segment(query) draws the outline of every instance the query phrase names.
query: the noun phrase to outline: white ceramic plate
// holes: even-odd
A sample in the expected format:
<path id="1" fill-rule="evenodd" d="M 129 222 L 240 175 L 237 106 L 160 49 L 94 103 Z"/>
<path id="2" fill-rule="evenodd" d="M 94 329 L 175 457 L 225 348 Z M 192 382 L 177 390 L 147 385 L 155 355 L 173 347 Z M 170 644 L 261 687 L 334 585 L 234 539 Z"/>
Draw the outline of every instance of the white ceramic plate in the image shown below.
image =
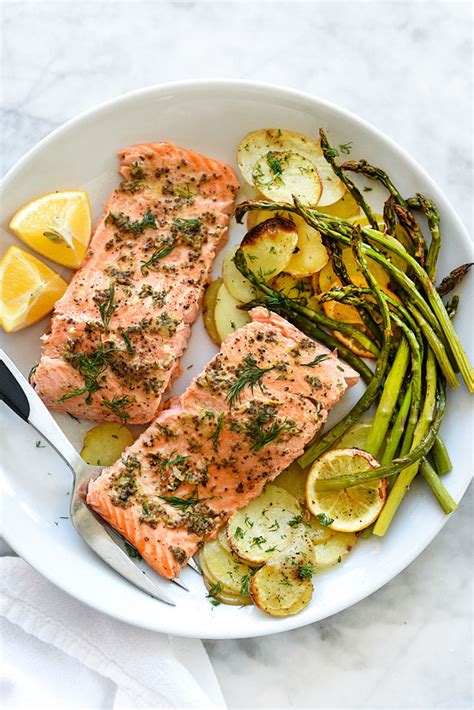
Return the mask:
<path id="1" fill-rule="evenodd" d="M 3 440 L 2 506 L 3 536 L 19 555 L 59 587 L 89 605 L 126 622 L 157 631 L 206 638 L 232 638 L 258 636 L 295 628 L 330 616 L 371 594 L 404 569 L 432 540 L 447 520 L 427 488 L 419 483 L 412 486 L 386 538 L 362 541 L 343 565 L 315 577 L 315 593 L 310 606 L 297 616 L 274 620 L 253 607 L 210 606 L 201 579 L 188 568 L 181 577 L 192 588 L 189 594 L 171 585 L 170 592 L 177 601 L 176 609 L 162 604 L 135 589 L 99 560 L 75 533 L 68 519 L 69 470 L 49 448 L 36 448 L 37 435 L 1 405 Z M 235 165 L 235 149 L 246 132 L 263 127 L 284 127 L 310 135 L 323 125 L 335 145 L 352 141 L 352 156 L 387 168 L 404 195 L 422 191 L 435 199 L 441 211 L 445 240 L 440 261 L 440 273 L 472 259 L 469 237 L 444 195 L 424 172 L 406 153 L 370 125 L 345 111 L 320 100 L 283 88 L 230 81 L 206 81 L 169 85 L 143 90 L 117 99 L 83 115 L 55 131 L 25 156 L 4 180 L 1 253 L 15 240 L 8 232 L 8 220 L 17 208 L 36 196 L 59 189 L 83 189 L 89 192 L 95 219 L 105 199 L 118 181 L 116 151 L 132 143 L 168 140 Z M 455 468 L 443 481 L 458 502 L 470 480 L 468 443 L 472 439 L 469 398 L 463 385 L 451 394 L 443 431 Z M 40 336 L 48 324 L 46 320 L 17 334 L 1 335 L 1 344 L 25 375 L 40 354 Z M 200 321 L 196 323 L 175 393 L 181 392 L 215 352 Z M 472 327 L 467 283 L 463 288 L 460 312 L 456 319 L 456 328 L 467 345 Z M 90 423 L 78 424 L 64 414 L 57 419 L 78 448 Z M 340 419 L 361 390 L 349 394 L 332 415 Z M 234 243 L 241 239 L 242 229 L 232 225 L 229 242 Z M 375 190 L 369 194 L 374 207 L 380 208 L 383 195 Z M 220 273 L 221 257 L 215 263 L 215 275 Z"/>

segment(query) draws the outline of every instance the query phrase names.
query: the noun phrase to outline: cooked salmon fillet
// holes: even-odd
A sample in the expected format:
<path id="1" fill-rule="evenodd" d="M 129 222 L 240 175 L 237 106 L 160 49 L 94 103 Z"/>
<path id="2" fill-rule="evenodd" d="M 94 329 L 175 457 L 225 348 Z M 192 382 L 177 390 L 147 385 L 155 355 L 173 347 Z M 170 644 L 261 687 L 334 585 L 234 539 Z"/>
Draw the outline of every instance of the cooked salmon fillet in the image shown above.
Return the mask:
<path id="1" fill-rule="evenodd" d="M 304 448 L 327 419 L 328 410 L 337 403 L 348 387 L 358 380 L 358 374 L 321 345 L 309 339 L 281 317 L 260 307 L 250 311 L 252 322 L 238 330 L 223 342 L 220 351 L 180 397 L 170 401 L 169 408 L 160 412 L 156 420 L 124 453 L 120 461 L 104 471 L 89 486 L 87 503 L 135 546 L 146 561 L 162 576 L 172 579 L 206 539 L 215 537 L 219 529 L 232 514 L 260 494 L 265 484 L 273 479 L 303 452 Z"/>
<path id="2" fill-rule="evenodd" d="M 179 372 L 179 359 L 185 349 L 217 251 L 226 240 L 229 217 L 238 185 L 234 172 L 229 166 L 167 143 L 130 146 L 119 153 L 122 182 L 109 198 L 97 226 L 84 262 L 73 278 L 66 292 L 56 305 L 49 332 L 43 337 L 42 356 L 31 382 L 49 408 L 94 420 L 117 420 L 139 423 L 150 422 L 157 414 L 162 396 Z"/>

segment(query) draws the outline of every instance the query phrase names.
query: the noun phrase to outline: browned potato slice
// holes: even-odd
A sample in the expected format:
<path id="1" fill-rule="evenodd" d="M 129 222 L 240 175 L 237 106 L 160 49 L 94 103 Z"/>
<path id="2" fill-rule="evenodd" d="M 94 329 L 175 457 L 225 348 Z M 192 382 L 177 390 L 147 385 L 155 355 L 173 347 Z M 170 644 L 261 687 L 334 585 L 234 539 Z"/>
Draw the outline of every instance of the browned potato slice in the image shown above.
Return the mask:
<path id="1" fill-rule="evenodd" d="M 290 493 L 301 505 L 305 506 L 306 502 L 306 484 L 307 472 L 300 467 L 297 462 L 294 462 L 275 479 L 274 484 L 279 487 L 284 489 Z"/>
<path id="2" fill-rule="evenodd" d="M 357 541 L 357 536 L 353 533 L 342 533 L 333 531 L 330 537 L 326 540 L 319 543 L 315 543 L 314 548 L 314 558 L 317 571 L 321 570 L 335 565 L 339 563 L 351 552 Z"/>
<path id="3" fill-rule="evenodd" d="M 279 217 L 273 217 L 267 221 L 258 224 L 246 234 L 241 244 L 249 269 L 260 278 L 268 281 L 283 271 L 290 260 L 298 240 L 298 232 L 293 222 Z"/>
<path id="4" fill-rule="evenodd" d="M 322 243 L 321 237 L 319 232 L 305 222 L 303 218 L 298 215 L 294 215 L 293 219 L 297 227 L 298 233 L 298 240 L 297 245 L 293 254 L 285 269 L 288 273 L 296 277 L 304 277 L 309 276 L 321 270 L 327 264 L 329 257 L 325 247 Z"/>
<path id="5" fill-rule="evenodd" d="M 300 533 L 294 540 L 291 546 L 277 556 L 255 573 L 250 582 L 250 593 L 255 604 L 268 614 L 275 616 L 287 616 L 298 612 L 308 604 L 311 598 L 313 589 L 311 578 L 315 571 L 314 564 L 313 547 L 307 535 Z"/>
<path id="6" fill-rule="evenodd" d="M 332 204 L 328 204 L 322 207 L 318 205 L 318 209 L 326 214 L 336 216 L 345 219 L 350 219 L 358 217 L 361 212 L 359 206 L 353 197 L 350 192 L 346 191 L 342 197 L 336 202 Z"/>
<path id="7" fill-rule="evenodd" d="M 203 547 L 200 554 L 200 562 L 202 567 L 203 573 L 211 583 L 217 585 L 219 591 L 226 595 L 241 597 L 248 596 L 248 582 L 252 573 L 252 569 L 225 549 L 217 539 L 206 543 Z"/>
<path id="8" fill-rule="evenodd" d="M 124 450 L 134 442 L 134 437 L 130 430 L 125 426 L 119 423 L 114 423 L 104 423 L 94 427 L 87 432 L 84 438 L 84 443 L 81 452 L 82 457 L 89 465 L 109 466 L 113 464 L 120 456 Z"/>
<path id="9" fill-rule="evenodd" d="M 212 341 L 217 345 L 219 345 L 221 341 L 216 327 L 214 315 L 216 300 L 219 289 L 222 284 L 222 279 L 217 279 L 207 286 L 204 297 L 203 308 L 203 316 L 205 327 Z"/>

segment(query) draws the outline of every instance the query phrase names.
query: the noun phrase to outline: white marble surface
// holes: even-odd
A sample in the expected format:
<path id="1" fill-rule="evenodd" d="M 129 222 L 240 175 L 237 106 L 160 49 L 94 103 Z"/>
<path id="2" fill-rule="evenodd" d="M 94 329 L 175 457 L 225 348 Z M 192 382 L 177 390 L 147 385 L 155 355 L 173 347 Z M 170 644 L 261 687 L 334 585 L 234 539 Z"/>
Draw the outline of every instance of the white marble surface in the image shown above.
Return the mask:
<path id="1" fill-rule="evenodd" d="M 153 83 L 189 78 L 224 77 L 265 80 L 305 90 L 337 103 L 365 117 L 400 143 L 416 157 L 446 192 L 468 228 L 472 228 L 472 71 L 472 23 L 470 2 L 182 2 L 2 2 L 2 97 L 1 172 L 5 172 L 24 152 L 55 127 L 81 111 L 118 94 Z M 408 569 L 378 593 L 336 617 L 297 631 L 258 640 L 206 642 L 229 707 L 281 708 L 472 708 L 472 490 L 436 540 Z"/>

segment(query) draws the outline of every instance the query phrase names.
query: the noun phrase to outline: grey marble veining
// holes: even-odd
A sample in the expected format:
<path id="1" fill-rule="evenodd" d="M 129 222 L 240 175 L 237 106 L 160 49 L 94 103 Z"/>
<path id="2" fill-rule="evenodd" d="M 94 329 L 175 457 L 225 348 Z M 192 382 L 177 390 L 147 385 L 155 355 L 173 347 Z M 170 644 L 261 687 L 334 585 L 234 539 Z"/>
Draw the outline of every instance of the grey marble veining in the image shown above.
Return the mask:
<path id="1" fill-rule="evenodd" d="M 448 195 L 469 230 L 472 226 L 472 23 L 470 2 L 64 2 L 0 2 L 2 21 L 2 122 L 0 154 L 2 174 L 41 138 L 70 117 L 116 95 L 154 83 L 202 77 L 229 77 L 267 81 L 297 88 L 333 101 L 366 118 L 406 148 L 427 170 Z M 296 631 L 257 640 L 206 642 L 230 708 L 468 708 L 472 706 L 472 492 L 430 547 L 404 572 L 376 594 L 333 618 Z"/>

